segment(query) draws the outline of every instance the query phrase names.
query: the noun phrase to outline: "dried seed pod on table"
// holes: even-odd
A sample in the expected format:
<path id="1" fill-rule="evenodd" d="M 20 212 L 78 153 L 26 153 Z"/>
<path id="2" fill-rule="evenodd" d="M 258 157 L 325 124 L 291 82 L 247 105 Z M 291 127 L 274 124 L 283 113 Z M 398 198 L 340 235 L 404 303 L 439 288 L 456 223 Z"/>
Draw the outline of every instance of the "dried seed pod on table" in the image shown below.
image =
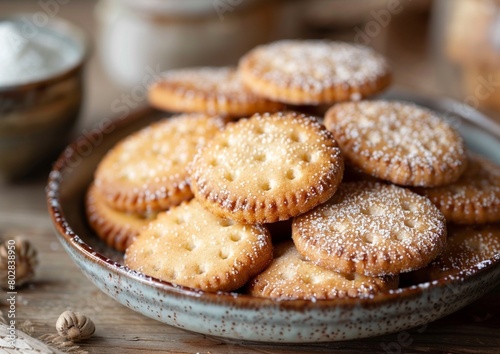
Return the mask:
<path id="1" fill-rule="evenodd" d="M 95 326 L 91 319 L 84 315 L 78 312 L 66 311 L 61 314 L 56 323 L 56 328 L 59 335 L 64 338 L 73 341 L 77 341 L 81 340 L 86 339 L 92 336 L 95 331 Z"/>
<path id="2" fill-rule="evenodd" d="M 17 236 L 16 237 L 2 240 L 0 244 L 0 286 L 5 289 L 14 290 L 15 287 L 19 287 L 33 279 L 38 262 L 38 256 L 37 251 L 30 241 L 21 237 Z"/>

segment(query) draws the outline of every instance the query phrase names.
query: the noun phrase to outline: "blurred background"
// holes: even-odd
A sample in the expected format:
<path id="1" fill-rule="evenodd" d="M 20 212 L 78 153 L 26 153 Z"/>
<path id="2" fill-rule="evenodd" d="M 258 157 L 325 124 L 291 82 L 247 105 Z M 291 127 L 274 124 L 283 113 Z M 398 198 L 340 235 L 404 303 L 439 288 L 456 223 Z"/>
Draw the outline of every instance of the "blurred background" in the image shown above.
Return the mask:
<path id="1" fill-rule="evenodd" d="M 493 0 L 357 0 L 182 0 L 56 0 L 10 1 L 0 0 L 0 21 L 21 14 L 37 23 L 61 17 L 82 28 L 86 35 L 90 50 L 84 64 L 83 81 L 83 102 L 73 135 L 94 126 L 104 119 L 119 118 L 146 104 L 146 88 L 162 71 L 177 67 L 205 65 L 236 65 L 239 57 L 256 45 L 282 38 L 321 38 L 345 40 L 371 46 L 388 57 L 394 69 L 395 87 L 435 96 L 450 96 L 488 113 L 493 119 L 500 120 L 500 2 Z M 1 62 L 4 48 L 0 48 L 0 67 L 6 64 Z M 0 115 L 0 140 L 2 131 Z"/>

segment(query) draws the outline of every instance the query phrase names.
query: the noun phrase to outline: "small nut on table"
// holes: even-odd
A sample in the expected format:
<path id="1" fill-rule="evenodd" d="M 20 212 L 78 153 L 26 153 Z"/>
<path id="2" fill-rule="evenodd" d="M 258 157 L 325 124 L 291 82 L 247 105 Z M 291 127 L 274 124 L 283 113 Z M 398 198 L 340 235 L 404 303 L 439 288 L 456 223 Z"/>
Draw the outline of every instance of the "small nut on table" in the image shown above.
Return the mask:
<path id="1" fill-rule="evenodd" d="M 86 316 L 78 312 L 66 311 L 61 314 L 56 323 L 56 328 L 59 335 L 64 338 L 71 341 L 77 341 L 81 340 L 86 339 L 92 336 L 95 331 L 95 326 L 93 322 Z"/>
<path id="2" fill-rule="evenodd" d="M 17 288 L 28 282 L 34 277 L 35 269 L 38 264 L 38 258 L 36 249 L 28 240 L 21 237 L 15 237 L 12 239 L 3 239 L 0 243 L 0 286 L 5 289 L 14 290 L 14 287 Z M 13 283 L 7 281 L 12 279 L 8 276 L 14 276 Z"/>

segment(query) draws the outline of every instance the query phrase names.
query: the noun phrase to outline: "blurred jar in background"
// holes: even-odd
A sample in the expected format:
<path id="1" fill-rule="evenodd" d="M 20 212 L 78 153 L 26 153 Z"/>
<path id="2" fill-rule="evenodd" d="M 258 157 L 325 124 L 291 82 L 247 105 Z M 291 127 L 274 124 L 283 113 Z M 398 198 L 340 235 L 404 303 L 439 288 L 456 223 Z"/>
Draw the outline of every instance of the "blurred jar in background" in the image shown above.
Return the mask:
<path id="1" fill-rule="evenodd" d="M 305 6 L 303 11 L 305 22 L 310 26 L 319 28 L 338 27 L 346 27 L 370 21 L 373 17 L 373 13 L 377 14 L 381 10 L 387 7 L 390 0 L 359 0 L 355 1 L 349 0 L 309 0 L 304 2 Z"/>
<path id="2" fill-rule="evenodd" d="M 487 108 L 500 110 L 500 0 L 446 0 L 435 2 L 435 28 L 436 50 L 440 56 L 439 57 L 447 68 L 442 71 L 448 75 L 442 78 L 447 90 L 462 98 L 464 102 L 476 108 Z"/>
<path id="3" fill-rule="evenodd" d="M 294 7 L 287 6 L 281 1 L 249 0 L 147 0 L 143 1 L 127 0 L 101 0 L 96 7 L 96 16 L 100 25 L 99 40 L 99 52 L 104 69 L 115 83 L 125 86 L 132 86 L 142 82 L 145 76 L 172 68 L 193 66 L 226 65 L 235 65 L 241 56 L 256 45 L 280 38 L 299 35 L 299 22 L 294 19 Z"/>
<path id="4" fill-rule="evenodd" d="M 301 12 L 305 26 L 314 31 L 319 31 L 320 35 L 336 40 L 352 42 L 373 47 L 380 52 L 385 53 L 387 44 L 387 30 L 393 14 L 387 10 L 387 5 L 390 0 L 359 0 L 355 1 L 349 0 L 304 0 L 302 3 L 302 8 Z"/>
<path id="5" fill-rule="evenodd" d="M 371 46 L 380 52 L 385 53 L 393 45 L 388 42 L 389 27 L 393 26 L 393 19 L 400 15 L 411 15 L 428 11 L 431 0 L 422 0 L 416 1 L 404 0 L 304 0 L 302 12 L 305 25 L 313 29 L 320 30 L 322 35 L 327 31 L 335 39 Z"/>

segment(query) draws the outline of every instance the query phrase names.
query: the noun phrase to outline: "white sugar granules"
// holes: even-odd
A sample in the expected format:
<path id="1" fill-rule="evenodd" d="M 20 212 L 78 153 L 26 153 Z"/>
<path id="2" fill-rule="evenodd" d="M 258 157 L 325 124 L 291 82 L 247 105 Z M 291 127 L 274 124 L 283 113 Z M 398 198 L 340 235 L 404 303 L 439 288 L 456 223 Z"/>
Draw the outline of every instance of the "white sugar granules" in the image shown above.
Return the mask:
<path id="1" fill-rule="evenodd" d="M 5 86 L 22 84 L 37 81 L 51 76 L 77 63 L 79 56 L 78 49 L 69 39 L 55 33 L 48 29 L 35 27 L 34 25 L 28 28 L 28 24 L 24 24 L 20 22 L 6 21 L 0 23 L 0 85 Z"/>

